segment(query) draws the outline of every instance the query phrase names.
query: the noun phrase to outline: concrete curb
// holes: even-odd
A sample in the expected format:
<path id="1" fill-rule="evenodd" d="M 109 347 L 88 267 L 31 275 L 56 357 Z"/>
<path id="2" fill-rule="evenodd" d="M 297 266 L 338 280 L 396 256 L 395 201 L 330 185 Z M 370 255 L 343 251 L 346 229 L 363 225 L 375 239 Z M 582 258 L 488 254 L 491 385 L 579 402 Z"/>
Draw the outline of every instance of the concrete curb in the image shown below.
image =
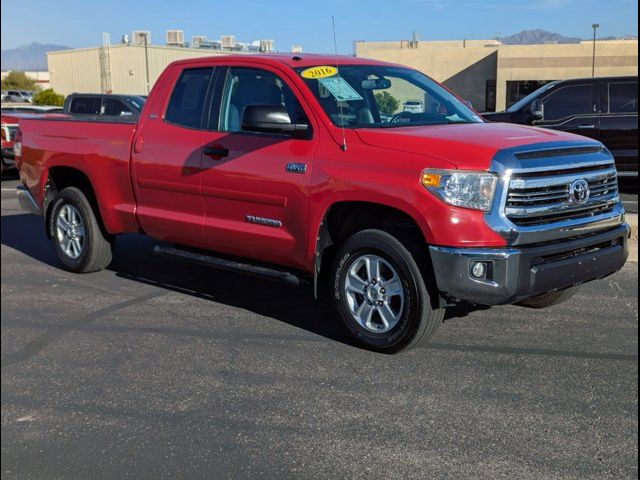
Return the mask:
<path id="1" fill-rule="evenodd" d="M 638 214 L 627 214 L 626 217 L 627 222 L 631 225 L 631 236 L 630 240 L 629 247 L 630 252 L 628 261 L 633 262 L 638 262 Z"/>

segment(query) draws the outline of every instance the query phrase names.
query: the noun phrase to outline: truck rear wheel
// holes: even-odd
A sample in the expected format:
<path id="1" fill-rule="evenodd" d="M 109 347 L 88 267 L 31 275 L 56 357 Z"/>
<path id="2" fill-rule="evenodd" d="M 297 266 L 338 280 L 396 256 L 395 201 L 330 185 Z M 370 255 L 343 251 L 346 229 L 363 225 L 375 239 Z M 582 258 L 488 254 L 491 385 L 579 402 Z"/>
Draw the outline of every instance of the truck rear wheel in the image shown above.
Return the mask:
<path id="1" fill-rule="evenodd" d="M 51 213 L 49 217 L 49 229 L 57 256 L 67 270 L 78 273 L 86 273 L 98 271 L 105 268 L 111 263 L 113 245 L 109 238 L 101 229 L 91 204 L 81 190 L 75 187 L 67 187 L 59 192 L 51 204 Z"/>
<path id="2" fill-rule="evenodd" d="M 540 309 L 549 307 L 563 303 L 573 297 L 579 289 L 579 285 L 562 290 L 547 293 L 518 302 L 516 305 L 529 308 Z"/>
<path id="3" fill-rule="evenodd" d="M 386 353 L 396 353 L 427 341 L 434 334 L 444 317 L 444 309 L 433 306 L 435 299 L 430 294 L 415 258 L 405 245 L 389 233 L 378 230 L 365 230 L 355 234 L 346 241 L 337 255 L 332 270 L 332 295 L 339 315 L 357 342 L 363 347 Z"/>

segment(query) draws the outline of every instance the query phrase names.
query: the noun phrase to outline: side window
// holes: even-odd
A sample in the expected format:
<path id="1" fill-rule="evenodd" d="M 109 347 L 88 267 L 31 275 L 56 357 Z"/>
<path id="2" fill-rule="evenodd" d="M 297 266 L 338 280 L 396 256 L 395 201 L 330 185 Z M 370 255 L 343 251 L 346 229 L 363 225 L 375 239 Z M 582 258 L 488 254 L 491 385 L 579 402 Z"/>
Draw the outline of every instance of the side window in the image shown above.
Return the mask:
<path id="1" fill-rule="evenodd" d="M 221 103 L 219 126 L 219 131 L 242 131 L 242 118 L 245 108 L 249 105 L 277 105 L 285 107 L 293 123 L 308 123 L 307 118 L 294 93 L 282 79 L 273 73 L 264 70 L 245 68 L 229 68 L 225 82 Z"/>
<path id="2" fill-rule="evenodd" d="M 638 113 L 638 83 L 630 82 L 628 83 L 610 83 L 608 87 L 609 93 L 609 113 Z"/>
<path id="3" fill-rule="evenodd" d="M 77 97 L 72 99 L 70 107 L 70 113 L 77 114 L 96 115 L 100 115 L 101 105 L 101 98 L 97 97 Z"/>
<path id="4" fill-rule="evenodd" d="M 165 117 L 165 121 L 178 125 L 191 128 L 201 128 L 204 109 L 208 89 L 213 72 L 213 68 L 197 68 L 184 70 L 174 88 Z"/>
<path id="5" fill-rule="evenodd" d="M 561 88 L 544 99 L 543 103 L 544 107 L 544 120 L 558 120 L 574 115 L 594 113 L 594 98 L 592 85 L 576 85 Z"/>
<path id="6" fill-rule="evenodd" d="M 103 104 L 103 115 L 112 116 L 122 116 L 131 115 L 130 109 L 121 101 L 117 99 L 111 98 L 105 98 Z"/>

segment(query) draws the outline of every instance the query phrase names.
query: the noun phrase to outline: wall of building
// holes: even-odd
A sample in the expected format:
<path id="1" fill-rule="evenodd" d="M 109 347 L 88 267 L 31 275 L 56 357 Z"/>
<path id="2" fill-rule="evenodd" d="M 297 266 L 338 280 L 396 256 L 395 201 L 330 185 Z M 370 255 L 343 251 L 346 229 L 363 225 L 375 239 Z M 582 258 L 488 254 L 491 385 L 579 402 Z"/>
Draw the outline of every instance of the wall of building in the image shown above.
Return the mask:
<path id="1" fill-rule="evenodd" d="M 418 42 L 413 49 L 408 42 L 355 42 L 355 48 L 356 56 L 392 62 L 410 66 L 425 73 L 437 81 L 442 83 L 479 109 L 484 110 L 486 100 L 485 93 L 487 80 L 496 80 L 498 42 L 491 40 L 469 40 L 465 41 Z"/>
<path id="2" fill-rule="evenodd" d="M 462 97 L 472 102 L 477 110 L 485 110 L 487 83 L 495 81 L 496 101 L 496 111 L 506 108 L 507 82 L 530 80 L 540 81 L 587 77 L 591 77 L 593 42 L 583 42 L 579 44 L 503 45 L 494 40 L 430 42 L 355 42 L 356 56 L 404 64 L 417 69 L 448 86 Z M 625 76 L 638 74 L 638 40 L 620 40 L 616 41 L 598 41 L 596 45 L 596 76 Z"/>
<path id="3" fill-rule="evenodd" d="M 176 60 L 224 54 L 222 52 L 206 49 L 175 48 L 149 45 L 145 56 L 145 46 L 118 44 L 105 49 L 100 47 L 47 53 L 51 85 L 54 90 L 65 95 L 75 92 L 82 93 L 93 93 L 109 90 L 113 93 L 146 95 L 148 93 L 146 68 L 148 63 L 144 57 L 148 57 L 149 81 L 151 87 L 168 64 Z M 104 73 L 110 71 L 110 76 Z M 109 81 L 104 80 L 109 76 Z"/>

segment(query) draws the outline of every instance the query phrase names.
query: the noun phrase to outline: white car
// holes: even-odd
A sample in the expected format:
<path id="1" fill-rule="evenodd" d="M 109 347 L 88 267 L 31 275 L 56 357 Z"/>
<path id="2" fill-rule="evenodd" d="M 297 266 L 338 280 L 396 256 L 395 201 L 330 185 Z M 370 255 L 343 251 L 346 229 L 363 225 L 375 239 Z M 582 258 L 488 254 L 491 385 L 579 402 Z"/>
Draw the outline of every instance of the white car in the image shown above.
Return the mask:
<path id="1" fill-rule="evenodd" d="M 415 113 L 423 113 L 424 111 L 424 104 L 422 101 L 418 100 L 408 100 L 404 102 L 404 106 L 403 110 L 406 112 Z"/>
<path id="2" fill-rule="evenodd" d="M 18 103 L 31 103 L 32 93 L 30 92 L 18 90 L 8 90 L 6 94 L 6 98 L 3 98 L 3 101 Z"/>

